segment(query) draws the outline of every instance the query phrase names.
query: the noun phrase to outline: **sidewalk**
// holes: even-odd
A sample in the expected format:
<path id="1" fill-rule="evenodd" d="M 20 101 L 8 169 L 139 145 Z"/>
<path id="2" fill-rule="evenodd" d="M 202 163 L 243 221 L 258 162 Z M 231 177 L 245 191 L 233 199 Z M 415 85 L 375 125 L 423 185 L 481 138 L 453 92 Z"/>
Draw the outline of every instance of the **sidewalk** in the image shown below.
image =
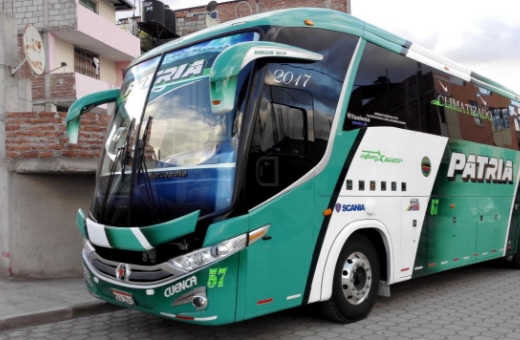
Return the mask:
<path id="1" fill-rule="evenodd" d="M 95 298 L 88 293 L 83 279 L 75 279 L 39 280 L 10 281 L 5 279 L 0 279 L 0 331 L 69 319 L 89 315 L 117 310 L 116 306 L 103 302 Z"/>

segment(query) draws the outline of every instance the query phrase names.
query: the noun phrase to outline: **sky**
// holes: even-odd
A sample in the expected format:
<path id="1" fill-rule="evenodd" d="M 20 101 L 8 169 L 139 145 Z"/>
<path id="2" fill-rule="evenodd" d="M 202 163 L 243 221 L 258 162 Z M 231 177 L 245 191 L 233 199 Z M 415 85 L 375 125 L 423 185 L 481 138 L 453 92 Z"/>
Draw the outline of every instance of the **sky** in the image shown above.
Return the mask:
<path id="1" fill-rule="evenodd" d="M 511 89 L 520 94 L 520 0 L 435 0 L 431 1 L 417 0 L 351 0 L 351 11 L 353 15 L 361 19 L 435 52 L 456 62 Z"/>
<path id="2" fill-rule="evenodd" d="M 520 94 L 520 0 L 354 0 L 350 0 L 352 14 L 361 19 L 436 52 L 441 55 L 453 60 L 474 71 L 488 77 Z M 163 0 L 172 10 L 197 6 L 203 6 L 210 0 Z M 217 0 L 221 3 L 231 0 Z"/>

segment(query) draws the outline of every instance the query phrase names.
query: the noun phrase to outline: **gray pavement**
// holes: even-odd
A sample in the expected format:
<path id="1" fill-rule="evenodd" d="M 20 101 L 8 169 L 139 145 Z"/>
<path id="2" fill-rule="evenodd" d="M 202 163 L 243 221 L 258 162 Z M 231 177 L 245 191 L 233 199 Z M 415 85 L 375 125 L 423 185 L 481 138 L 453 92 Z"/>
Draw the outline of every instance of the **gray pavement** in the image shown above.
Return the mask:
<path id="1" fill-rule="evenodd" d="M 20 327 L 58 321 L 102 312 L 115 311 L 116 307 L 105 303 L 93 297 L 88 293 L 83 279 L 38 280 L 14 281 L 4 279 L 0 281 L 0 331 Z"/>
<path id="2" fill-rule="evenodd" d="M 129 310 L 124 310 L 38 326 L 0 332 L 0 340 L 45 339 L 91 340 L 162 339 L 208 340 L 261 339 L 298 340 L 349 339 L 379 340 L 390 339 L 471 340 L 520 339 L 520 271 L 502 267 L 499 263 L 493 262 L 454 270 L 398 284 L 392 286 L 392 298 L 379 298 L 369 318 L 356 323 L 345 325 L 332 323 L 324 319 L 317 312 L 314 304 L 281 312 L 230 325 L 211 327 L 185 324 Z"/>

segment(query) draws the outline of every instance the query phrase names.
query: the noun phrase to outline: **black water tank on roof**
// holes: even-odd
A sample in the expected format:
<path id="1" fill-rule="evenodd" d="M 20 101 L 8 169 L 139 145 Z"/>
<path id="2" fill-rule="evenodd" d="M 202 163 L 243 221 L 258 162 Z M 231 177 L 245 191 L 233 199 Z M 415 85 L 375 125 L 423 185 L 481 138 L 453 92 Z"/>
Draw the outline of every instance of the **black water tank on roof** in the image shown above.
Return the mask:
<path id="1" fill-rule="evenodd" d="M 155 0 L 147 0 L 143 2 L 142 12 L 143 10 L 142 17 L 142 22 L 155 22 L 165 27 L 165 5 L 161 1 Z"/>
<path id="2" fill-rule="evenodd" d="M 175 11 L 171 10 L 166 4 L 165 15 L 165 26 L 167 30 L 174 34 L 176 33 L 175 16 Z"/>

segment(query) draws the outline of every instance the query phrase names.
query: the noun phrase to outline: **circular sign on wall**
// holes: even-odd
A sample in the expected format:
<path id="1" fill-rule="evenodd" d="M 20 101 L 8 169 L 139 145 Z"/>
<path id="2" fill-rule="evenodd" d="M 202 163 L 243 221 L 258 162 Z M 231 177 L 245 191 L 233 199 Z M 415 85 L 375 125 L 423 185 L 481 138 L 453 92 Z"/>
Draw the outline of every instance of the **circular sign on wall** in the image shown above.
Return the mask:
<path id="1" fill-rule="evenodd" d="M 23 47 L 25 54 L 27 62 L 30 66 L 32 70 L 35 74 L 40 75 L 44 72 L 45 66 L 45 51 L 43 41 L 38 31 L 35 27 L 31 25 L 26 25 L 23 36 Z"/>

